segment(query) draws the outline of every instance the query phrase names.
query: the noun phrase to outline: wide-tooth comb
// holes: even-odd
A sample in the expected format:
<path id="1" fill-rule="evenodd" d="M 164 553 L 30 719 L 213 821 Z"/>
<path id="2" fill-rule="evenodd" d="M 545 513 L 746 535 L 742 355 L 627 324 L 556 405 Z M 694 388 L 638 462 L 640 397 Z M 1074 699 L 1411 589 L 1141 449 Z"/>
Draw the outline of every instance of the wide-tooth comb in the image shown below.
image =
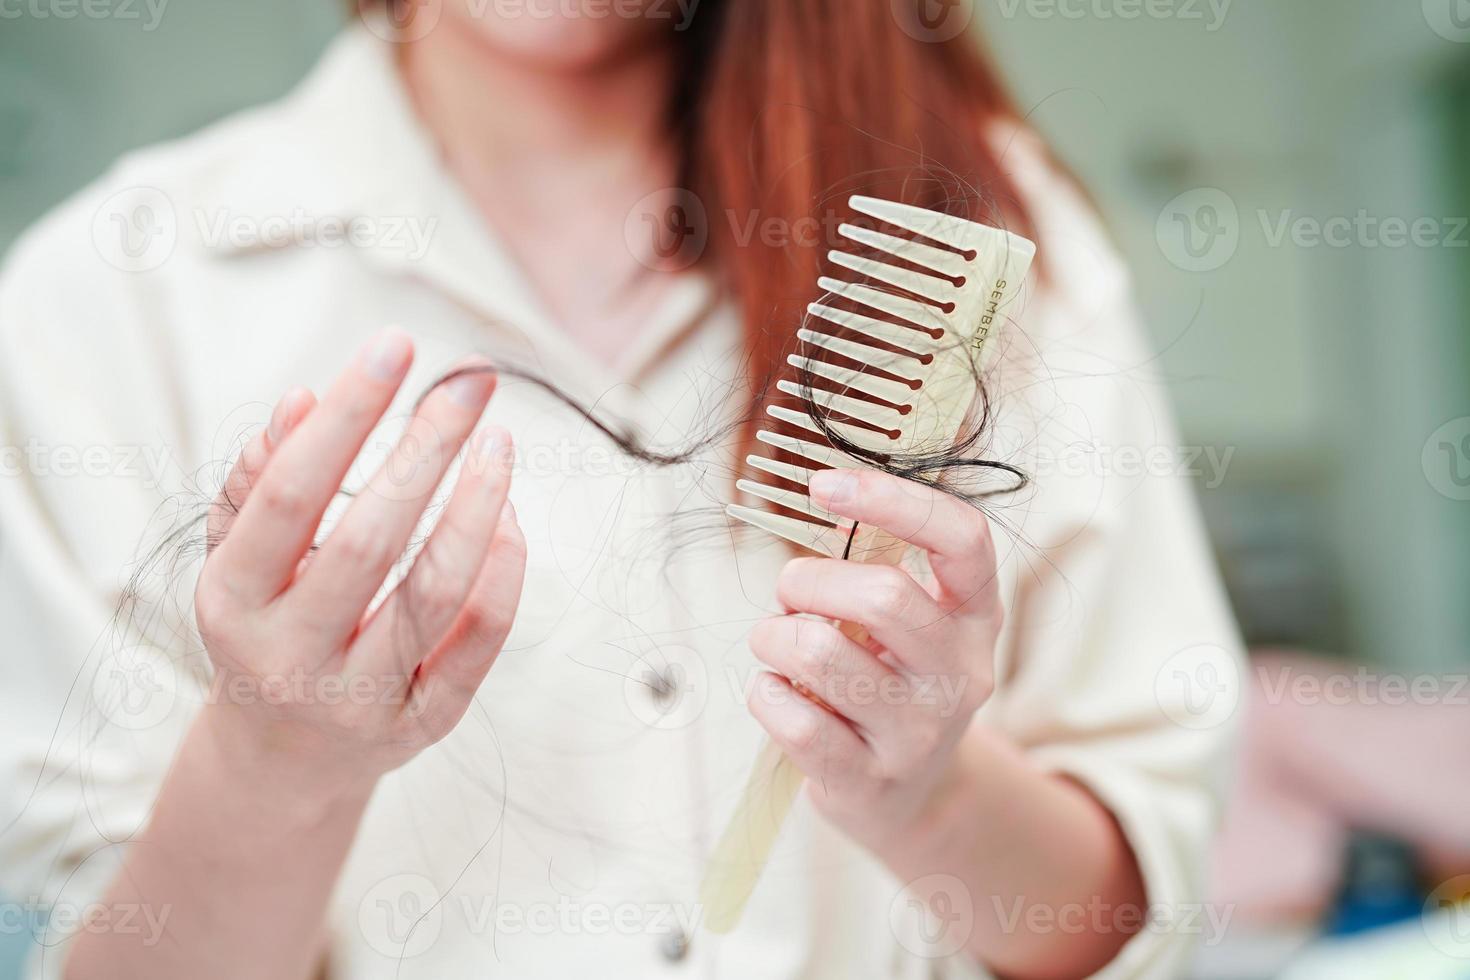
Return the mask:
<path id="1" fill-rule="evenodd" d="M 778 381 L 779 390 L 800 400 L 806 412 L 771 405 L 769 416 L 808 433 L 801 440 L 766 429 L 757 434 L 761 441 L 815 466 L 795 465 L 759 456 L 748 456 L 747 463 L 762 473 L 805 487 L 812 468 L 866 466 L 832 446 L 812 415 L 819 415 L 830 429 L 866 451 L 903 454 L 921 448 L 942 449 L 958 436 L 975 391 L 976 350 L 1015 299 L 1035 253 L 1034 245 L 1022 237 L 970 221 L 903 204 L 860 196 L 850 199 L 852 209 L 949 248 L 843 223 L 838 232 L 852 242 L 911 264 L 915 269 L 834 249 L 829 260 L 881 285 L 819 279 L 824 299 L 809 305 L 807 322 L 798 330 L 799 350 L 788 358 L 799 379 Z M 729 515 L 831 558 L 848 556 L 851 523 L 815 508 L 802 491 L 743 479 L 738 490 L 816 520 L 804 520 L 764 508 L 731 504 Z M 822 357 L 833 354 L 864 367 L 862 371 Z M 850 305 L 833 305 L 839 297 Z"/>
<path id="2" fill-rule="evenodd" d="M 731 504 L 726 511 L 734 517 L 824 556 L 895 562 L 902 557 L 901 543 L 872 527 L 854 528 L 852 522 L 816 507 L 805 491 L 812 473 L 823 468 L 860 468 L 870 465 L 831 445 L 823 426 L 866 452 L 899 454 L 946 449 L 959 436 L 976 393 L 976 372 L 993 328 L 1011 315 L 1036 250 L 1025 238 L 971 221 L 896 202 L 857 196 L 850 199 L 852 209 L 926 240 L 917 240 L 844 223 L 839 234 L 860 246 L 899 260 L 899 264 L 842 251 L 830 252 L 830 262 L 870 282 L 849 282 L 829 277 L 818 279 L 824 298 L 811 304 L 789 362 L 798 379 L 778 382 L 778 390 L 797 399 L 804 411 L 771 404 L 766 414 L 794 431 L 765 428 L 756 433 L 760 442 L 801 461 L 793 462 L 753 455 L 746 460 L 754 470 L 774 480 L 740 479 L 737 490 L 782 510 Z M 699 896 L 707 929 L 717 933 L 730 931 L 738 922 L 802 780 L 798 769 L 769 742 L 754 766 L 735 814 L 713 853 Z M 860 625 L 838 624 L 850 637 L 864 638 Z M 863 367 L 855 368 L 832 362 L 830 354 Z"/>

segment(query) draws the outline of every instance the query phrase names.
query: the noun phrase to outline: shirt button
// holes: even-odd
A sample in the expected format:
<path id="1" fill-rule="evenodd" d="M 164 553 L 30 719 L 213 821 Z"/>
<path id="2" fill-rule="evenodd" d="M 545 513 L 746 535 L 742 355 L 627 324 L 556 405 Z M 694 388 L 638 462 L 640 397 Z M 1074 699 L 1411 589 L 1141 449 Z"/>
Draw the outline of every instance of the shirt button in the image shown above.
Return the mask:
<path id="1" fill-rule="evenodd" d="M 690 941 L 686 933 L 680 928 L 676 927 L 672 932 L 668 933 L 662 937 L 660 949 L 663 956 L 669 963 L 678 963 L 685 959 L 688 953 Z"/>
<path id="2" fill-rule="evenodd" d="M 666 705 L 674 699 L 678 692 L 678 681 L 675 670 L 669 669 L 658 671 L 650 669 L 646 672 L 645 680 L 652 698 L 655 703 L 661 706 Z"/>

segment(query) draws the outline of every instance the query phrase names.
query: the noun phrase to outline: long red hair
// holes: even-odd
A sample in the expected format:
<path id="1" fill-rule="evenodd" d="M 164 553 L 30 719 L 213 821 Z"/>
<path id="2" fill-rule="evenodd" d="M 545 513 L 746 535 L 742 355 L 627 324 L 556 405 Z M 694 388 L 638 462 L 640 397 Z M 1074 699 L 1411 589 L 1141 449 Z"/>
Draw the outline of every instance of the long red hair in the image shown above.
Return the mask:
<path id="1" fill-rule="evenodd" d="M 961 0 L 934 8 L 933 0 L 706 0 L 685 43 L 683 95 L 673 117 L 685 151 L 685 182 L 709 211 L 708 255 L 744 313 L 748 356 L 756 377 L 778 373 L 819 273 L 828 273 L 828 250 L 851 245 L 833 238 L 837 219 L 854 221 L 845 199 L 857 192 L 940 210 L 1031 233 L 1028 214 L 1000 159 L 997 131 L 1019 119 L 1015 106 L 973 32 L 962 29 L 972 5 Z M 750 236 L 753 218 L 781 228 L 823 228 L 820 243 Z"/>
<path id="2" fill-rule="evenodd" d="M 704 224 L 696 238 L 701 260 L 713 268 L 743 314 L 750 372 L 757 391 L 765 392 L 794 342 L 794 328 L 827 265 L 838 222 L 856 218 L 845 208 L 848 194 L 863 193 L 954 213 L 1030 233 L 1028 214 L 1002 164 L 995 133 L 1019 115 L 969 24 L 973 0 L 782 0 L 702 0 L 689 23 L 676 32 L 678 69 L 670 104 L 671 127 L 681 149 L 681 184 L 695 196 Z M 794 231 L 820 229 L 817 241 Z"/>

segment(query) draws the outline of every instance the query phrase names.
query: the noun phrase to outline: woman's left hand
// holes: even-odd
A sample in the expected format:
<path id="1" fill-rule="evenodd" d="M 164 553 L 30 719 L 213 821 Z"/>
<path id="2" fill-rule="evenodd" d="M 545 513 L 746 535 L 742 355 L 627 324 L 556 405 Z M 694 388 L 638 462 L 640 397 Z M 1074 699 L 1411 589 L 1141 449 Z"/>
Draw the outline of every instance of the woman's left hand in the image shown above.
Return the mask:
<path id="1" fill-rule="evenodd" d="M 832 470 L 814 475 L 810 483 L 812 501 L 833 513 L 879 528 L 927 552 L 934 582 L 923 584 L 899 567 L 820 558 L 799 558 L 787 563 L 778 580 L 777 595 L 788 614 L 760 621 L 748 641 L 756 657 L 773 672 L 760 674 L 747 699 L 753 715 L 808 778 L 810 795 L 821 813 L 880 856 L 898 843 L 933 797 L 974 714 L 993 691 L 993 652 L 1003 620 L 990 527 L 983 514 L 963 501 L 913 481 L 874 471 Z M 860 646 L 832 624 L 799 614 L 862 625 L 870 638 Z"/>

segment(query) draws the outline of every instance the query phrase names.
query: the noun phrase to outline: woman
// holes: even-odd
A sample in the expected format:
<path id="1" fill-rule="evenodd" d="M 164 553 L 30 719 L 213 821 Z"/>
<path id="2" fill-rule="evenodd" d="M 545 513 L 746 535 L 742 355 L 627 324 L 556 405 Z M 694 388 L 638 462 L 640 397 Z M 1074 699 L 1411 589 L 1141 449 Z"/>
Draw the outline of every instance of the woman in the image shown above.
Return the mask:
<path id="1" fill-rule="evenodd" d="M 1181 480 L 1107 465 L 1107 450 L 1169 446 L 1166 411 L 1135 375 L 1144 355 L 1120 268 L 1080 196 L 1026 134 L 972 42 L 921 4 L 811 0 L 518 4 L 448 1 L 366 10 L 292 96 L 178 143 L 139 152 L 43 222 L 16 247 L 0 284 L 3 420 L 9 445 L 103 449 L 92 471 L 34 464 L 4 483 L 0 602 L 15 634 L 5 707 L 20 732 L 4 749 L 16 817 L 2 839 L 9 892 L 40 895 L 54 910 L 38 968 L 67 977 L 547 976 L 1062 976 L 1171 974 L 1188 947 L 1228 710 L 1203 717 L 1174 681 L 1203 644 L 1230 666 L 1233 632 Z M 1035 235 L 1045 265 L 988 381 L 998 412 L 986 449 L 1034 475 L 1030 491 L 996 503 L 1002 535 L 975 508 L 888 475 L 815 482 L 814 497 L 833 511 L 903 534 L 926 553 L 932 577 L 807 558 L 753 536 L 662 534 L 727 495 L 754 395 L 779 364 L 849 191 L 939 206 L 976 187 L 983 217 Z M 698 931 L 697 881 L 759 744 L 768 733 L 811 779 L 738 930 L 726 938 Z M 262 394 L 289 389 L 234 464 L 207 519 L 207 556 L 177 598 L 155 594 L 113 616 L 142 528 L 234 447 Z M 473 370 L 411 402 L 471 350 L 525 365 L 660 448 L 730 431 L 677 466 L 632 465 L 542 388 Z M 818 706 L 792 692 L 847 678 L 898 681 L 903 698 Z M 860 647 L 806 614 L 864 623 L 875 643 Z M 396 562 L 418 529 L 433 529 L 407 572 Z M 430 501 L 446 473 L 455 487 L 441 514 Z"/>

